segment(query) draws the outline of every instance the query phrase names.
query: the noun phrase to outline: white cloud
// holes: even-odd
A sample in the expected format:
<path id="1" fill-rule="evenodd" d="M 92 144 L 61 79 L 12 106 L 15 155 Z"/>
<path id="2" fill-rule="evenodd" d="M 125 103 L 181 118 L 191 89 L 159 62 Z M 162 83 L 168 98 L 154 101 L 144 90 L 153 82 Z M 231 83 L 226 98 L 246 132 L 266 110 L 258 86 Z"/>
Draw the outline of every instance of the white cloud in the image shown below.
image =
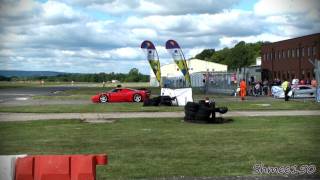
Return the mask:
<path id="1" fill-rule="evenodd" d="M 62 17 L 71 18 L 77 15 L 71 7 L 66 5 L 66 4 L 61 3 L 50 0 L 43 4 L 43 17 L 46 18 L 52 18 L 59 16 L 57 17 Z"/>
<path id="2" fill-rule="evenodd" d="M 111 53 L 114 59 L 135 59 L 142 56 L 139 55 L 141 55 L 140 51 L 141 51 L 138 47 L 137 45 L 137 48 L 128 47 L 122 48 L 118 48 L 111 51 Z"/>
<path id="3" fill-rule="evenodd" d="M 163 44 L 169 39 L 175 39 L 181 46 L 187 59 L 193 57 L 204 49 L 211 48 L 220 49 L 226 46 L 230 47 L 242 40 L 247 42 L 266 41 L 276 41 L 303 35 L 319 32 L 320 27 L 319 16 L 319 1 L 313 0 L 302 1 L 292 0 L 277 1 L 273 0 L 260 0 L 254 7 L 254 11 L 236 10 L 231 8 L 238 0 L 219 1 L 215 0 L 194 1 L 188 0 L 164 0 L 160 2 L 155 0 L 77 0 L 55 1 L 51 0 L 44 2 L 25 0 L 1 2 L 0 11 L 0 66 L 7 69 L 44 70 L 50 70 L 76 72 L 128 72 L 129 68 L 138 67 L 143 73 L 149 73 L 148 64 L 140 48 L 140 43 L 144 40 L 152 40 L 156 46 L 162 64 L 172 63 L 172 59 Z"/>
<path id="4" fill-rule="evenodd" d="M 37 7 L 37 3 L 31 0 L 19 0 L 21 1 L 1 2 L 0 9 L 0 16 L 15 17 L 22 17 L 22 16 L 31 12 Z"/>
<path id="5" fill-rule="evenodd" d="M 105 2 L 101 1 L 102 2 L 93 1 L 92 3 L 88 2 L 84 5 L 90 9 L 101 11 L 110 14 L 121 14 L 125 13 L 140 14 L 146 14 L 153 15 L 157 14 L 162 15 L 169 15 L 167 14 L 176 15 L 186 14 L 211 13 L 215 13 L 220 11 L 224 9 L 231 9 L 232 5 L 239 2 L 239 0 L 226 0 L 222 2 L 219 0 L 206 0 L 202 1 L 186 0 L 164 0 L 160 1 L 156 0 L 113 0 Z"/>
<path id="6" fill-rule="evenodd" d="M 244 41 L 248 43 L 253 43 L 259 41 L 266 41 L 273 42 L 280 41 L 285 39 L 289 39 L 290 38 L 289 36 L 270 34 L 272 33 L 264 33 L 262 34 L 249 36 L 241 37 L 236 37 L 238 36 L 233 37 L 229 37 L 223 36 L 225 37 L 220 38 L 220 47 L 216 48 L 218 49 L 222 49 L 225 47 L 232 47 L 241 41 Z"/>
<path id="7" fill-rule="evenodd" d="M 255 3 L 254 10 L 255 14 L 263 16 L 276 15 L 297 14 L 302 14 L 318 12 L 317 14 L 319 13 L 320 3 L 320 1 L 316 0 L 265 0 L 260 0 L 256 5 Z"/>

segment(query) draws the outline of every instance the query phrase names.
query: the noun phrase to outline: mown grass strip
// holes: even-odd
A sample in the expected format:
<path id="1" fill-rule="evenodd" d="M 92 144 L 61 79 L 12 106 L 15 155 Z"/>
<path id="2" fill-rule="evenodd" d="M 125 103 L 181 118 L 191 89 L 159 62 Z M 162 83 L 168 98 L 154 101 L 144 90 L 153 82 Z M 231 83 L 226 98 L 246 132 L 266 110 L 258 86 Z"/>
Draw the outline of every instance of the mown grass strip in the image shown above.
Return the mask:
<path id="1" fill-rule="evenodd" d="M 308 116 L 306 117 L 234 117 L 231 122 L 223 124 L 194 124 L 182 122 L 181 119 L 125 119 L 119 120 L 114 123 L 96 124 L 84 123 L 78 120 L 15 122 L 0 123 L 1 148 L 0 154 L 84 154 L 107 153 L 109 157 L 109 164 L 105 166 L 99 166 L 97 170 L 98 179 L 122 179 L 164 177 L 182 176 L 195 177 L 244 175 L 252 175 L 252 166 L 257 163 L 262 163 L 267 166 L 280 166 L 310 164 L 315 164 L 319 169 L 320 163 L 320 156 L 319 152 L 320 146 L 320 116 Z"/>

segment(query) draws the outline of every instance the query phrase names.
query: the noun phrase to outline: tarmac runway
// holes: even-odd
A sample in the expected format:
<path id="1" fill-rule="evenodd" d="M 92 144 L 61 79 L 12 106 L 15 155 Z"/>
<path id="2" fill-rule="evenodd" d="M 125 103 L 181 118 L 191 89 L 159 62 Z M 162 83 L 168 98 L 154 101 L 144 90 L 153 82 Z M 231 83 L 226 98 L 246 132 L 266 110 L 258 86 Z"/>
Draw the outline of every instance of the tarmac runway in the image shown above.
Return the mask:
<path id="1" fill-rule="evenodd" d="M 31 98 L 34 96 L 52 96 L 56 95 L 60 92 L 68 90 L 70 90 L 78 88 L 79 87 L 65 86 L 57 87 L 34 87 L 20 88 L 0 89 L 0 105 L 10 105 L 14 106 L 23 105 L 32 105 L 53 104 L 72 104 L 85 103 L 83 102 L 77 102 L 77 100 L 74 102 L 69 101 L 51 100 L 50 101 L 46 100 L 35 100 Z M 88 103 L 90 102 L 88 99 Z"/>

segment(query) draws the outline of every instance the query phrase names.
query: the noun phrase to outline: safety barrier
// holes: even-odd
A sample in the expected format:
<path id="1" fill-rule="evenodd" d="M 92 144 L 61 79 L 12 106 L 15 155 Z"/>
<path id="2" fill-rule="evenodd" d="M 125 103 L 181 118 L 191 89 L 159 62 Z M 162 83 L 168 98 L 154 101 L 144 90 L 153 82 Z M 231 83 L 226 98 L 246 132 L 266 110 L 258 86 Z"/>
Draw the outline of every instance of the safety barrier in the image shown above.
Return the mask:
<path id="1" fill-rule="evenodd" d="M 102 154 L 100 155 L 38 155 L 32 156 L 18 157 L 15 162 L 15 175 L 10 178 L 8 175 L 5 180 L 96 180 L 96 165 L 103 165 L 107 164 L 107 155 Z"/>
<path id="2" fill-rule="evenodd" d="M 0 158 L 0 180 L 14 180 L 15 172 L 15 165 L 16 159 L 20 157 L 24 157 L 28 155 L 1 155 Z"/>

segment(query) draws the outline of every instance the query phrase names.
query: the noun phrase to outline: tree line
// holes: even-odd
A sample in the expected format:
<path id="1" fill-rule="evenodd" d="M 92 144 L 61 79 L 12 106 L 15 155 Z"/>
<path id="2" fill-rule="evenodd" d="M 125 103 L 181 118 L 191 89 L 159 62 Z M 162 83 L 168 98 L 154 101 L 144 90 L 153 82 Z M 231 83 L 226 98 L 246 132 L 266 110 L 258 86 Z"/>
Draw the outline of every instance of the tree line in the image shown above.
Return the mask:
<path id="1" fill-rule="evenodd" d="M 140 71 L 136 68 L 132 68 L 127 74 L 123 73 L 113 73 L 115 72 L 109 73 L 98 73 L 90 74 L 70 73 L 60 74 L 56 76 L 44 76 L 22 77 L 8 77 L 0 76 L 0 81 L 36 81 L 43 80 L 47 82 L 69 82 L 73 81 L 78 82 L 106 82 L 114 80 L 117 80 L 121 82 L 148 82 L 149 80 L 149 75 L 145 75 L 139 72 Z"/>
<path id="2" fill-rule="evenodd" d="M 226 48 L 216 51 L 214 50 L 216 49 L 206 49 L 204 50 L 200 53 L 195 56 L 195 58 L 204 60 L 228 65 L 228 69 L 231 70 L 235 70 L 235 69 L 244 67 L 249 66 L 256 63 L 255 62 L 256 58 L 260 56 L 261 52 L 261 46 L 266 42 L 246 43 L 242 41 L 238 43 L 232 48 Z"/>

